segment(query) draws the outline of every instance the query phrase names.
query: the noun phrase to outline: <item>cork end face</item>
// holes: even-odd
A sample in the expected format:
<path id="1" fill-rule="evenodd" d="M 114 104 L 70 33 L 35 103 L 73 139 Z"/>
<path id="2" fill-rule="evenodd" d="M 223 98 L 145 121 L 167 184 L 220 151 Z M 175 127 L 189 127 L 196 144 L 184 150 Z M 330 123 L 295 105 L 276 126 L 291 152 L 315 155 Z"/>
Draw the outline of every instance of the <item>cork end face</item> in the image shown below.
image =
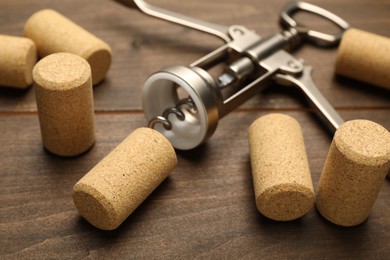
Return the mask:
<path id="1" fill-rule="evenodd" d="M 46 37 L 40 32 L 48 30 L 46 29 L 51 26 L 50 23 L 39 23 L 39 21 L 51 21 L 52 17 L 60 14 L 54 10 L 50 9 L 43 9 L 36 12 L 30 16 L 27 20 L 24 25 L 23 32 L 23 36 L 32 40 L 33 40 L 36 45 L 37 49 L 37 53 L 40 58 L 42 58 L 50 54 L 43 46 L 45 45 Z"/>
<path id="2" fill-rule="evenodd" d="M 354 28 L 351 28 L 344 32 L 344 33 L 338 48 L 337 55 L 335 63 L 335 72 L 340 75 L 350 77 L 355 73 L 357 73 L 350 67 L 345 64 L 347 59 L 349 58 L 347 52 L 346 54 L 346 50 L 349 46 L 349 39 L 354 35 L 356 31 L 360 32 Z"/>
<path id="3" fill-rule="evenodd" d="M 168 160 L 172 163 L 169 164 L 173 165 L 169 168 L 173 168 L 169 171 L 171 171 L 176 167 L 177 163 L 177 157 L 174 148 L 170 142 L 163 134 L 156 130 L 146 127 L 140 127 L 134 131 L 145 138 L 145 140 L 153 140 L 153 144 L 158 143 L 165 151 L 165 156 L 170 159 Z"/>
<path id="4" fill-rule="evenodd" d="M 387 164 L 390 160 L 390 133 L 385 128 L 378 124 L 368 120 L 353 120 L 345 123 L 337 130 L 334 139 L 337 149 L 349 159 L 361 165 L 373 166 Z"/>
<path id="5" fill-rule="evenodd" d="M 34 42 L 29 39 L 23 37 L 6 35 L 0 35 L 0 62 L 1 60 L 0 69 L 0 85 L 3 86 L 22 89 L 26 89 L 28 87 L 32 84 L 32 70 L 34 66 L 37 61 L 37 53 L 36 48 Z"/>
<path id="6" fill-rule="evenodd" d="M 390 65 L 390 57 L 388 54 L 390 51 L 390 39 L 386 37 L 376 34 L 354 28 L 350 28 L 344 33 L 338 49 L 335 67 L 335 72 L 340 75 L 381 87 L 390 89 L 390 74 L 387 72 Z"/>
<path id="7" fill-rule="evenodd" d="M 25 74 L 24 72 L 25 77 L 24 82 L 25 80 L 25 87 L 29 86 L 32 84 L 33 80 L 32 72 L 34 67 L 37 62 L 37 50 L 35 44 L 31 40 L 27 39 L 27 50 L 25 60 L 25 64 L 24 69 L 25 67 Z"/>
<path id="8" fill-rule="evenodd" d="M 314 191 L 306 186 L 291 183 L 287 183 L 270 187 L 257 197 L 256 202 L 257 207 L 260 212 L 265 216 L 271 219 L 278 221 L 289 221 L 294 220 L 301 217 L 307 213 L 313 206 L 314 202 Z"/>
<path id="9" fill-rule="evenodd" d="M 81 85 L 85 84 L 89 79 L 91 74 L 91 70 L 88 62 L 84 59 L 76 55 L 68 53 L 56 53 L 45 57 L 36 64 L 33 70 L 33 77 L 36 84 L 49 90 L 53 90 L 57 91 L 68 90 L 79 87 Z"/>
<path id="10" fill-rule="evenodd" d="M 82 183 L 77 183 L 73 188 L 73 201 L 81 216 L 85 218 L 89 223 L 98 228 L 104 230 L 113 230 L 117 228 L 121 223 L 115 209 L 105 197 L 95 189 L 91 186 L 85 185 Z"/>
<path id="11" fill-rule="evenodd" d="M 284 126 L 291 123 L 292 127 L 295 127 L 301 131 L 301 128 L 297 120 L 292 117 L 288 115 L 277 113 L 271 113 L 266 115 L 265 115 L 255 120 L 250 126 L 248 132 L 250 135 L 259 132 L 258 128 L 263 129 L 259 127 L 262 127 L 271 128 L 275 130 L 281 131 L 285 130 Z"/>
<path id="12" fill-rule="evenodd" d="M 85 57 L 85 58 L 90 65 L 91 69 L 92 77 L 92 84 L 95 85 L 101 82 L 105 77 L 111 65 L 111 50 L 109 46 L 103 43 L 102 42 L 103 47 L 93 51 Z"/>
<path id="13" fill-rule="evenodd" d="M 32 33 L 32 26 L 35 20 L 41 16 L 45 16 L 46 19 L 48 14 L 49 15 L 50 15 L 57 12 L 51 9 L 42 9 L 32 14 L 27 20 L 24 25 L 23 32 L 23 36 L 29 38 L 31 38 L 30 37 Z"/>
<path id="14" fill-rule="evenodd" d="M 29 30 L 29 26 L 34 19 L 36 19 L 36 17 L 48 15 L 58 14 L 58 12 L 52 9 L 48 8 L 44 9 L 42 9 L 32 14 L 27 20 L 24 26 L 24 32 L 23 30 L 24 36 L 29 37 L 25 34 L 27 33 L 28 35 Z"/>

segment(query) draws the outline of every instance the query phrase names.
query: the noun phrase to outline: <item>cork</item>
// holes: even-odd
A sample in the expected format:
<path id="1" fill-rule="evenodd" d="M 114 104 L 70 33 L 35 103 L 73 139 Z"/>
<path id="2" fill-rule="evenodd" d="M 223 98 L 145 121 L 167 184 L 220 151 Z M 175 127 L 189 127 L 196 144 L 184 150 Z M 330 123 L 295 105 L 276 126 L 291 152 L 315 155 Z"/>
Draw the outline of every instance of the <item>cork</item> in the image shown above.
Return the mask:
<path id="1" fill-rule="evenodd" d="M 390 65 L 390 38 L 388 38 L 375 34 L 352 28 L 345 32 L 341 41 L 338 51 L 335 68 L 336 73 L 354 79 L 385 88 L 390 89 L 390 75 L 389 71 Z"/>
<path id="2" fill-rule="evenodd" d="M 94 122 L 94 114 L 90 66 L 84 59 L 76 55 L 67 53 L 57 53 L 45 57 L 37 63 L 33 70 L 33 75 L 37 107 L 43 144 L 48 151 L 60 156 L 73 156 L 81 154 L 90 148 L 95 143 Z"/>
<path id="3" fill-rule="evenodd" d="M 76 183 L 73 189 L 73 200 L 80 214 L 95 227 L 104 230 L 111 230 L 115 229 L 137 208 L 168 175 L 175 168 L 177 161 L 175 152 L 169 141 L 161 133 L 149 128 L 138 128 L 125 139 L 118 146 Z"/>
<path id="4" fill-rule="evenodd" d="M 22 89 L 26 88 L 32 84 L 32 70 L 34 66 L 37 61 L 37 51 L 34 42 L 27 38 L 21 37 L 4 35 L 0 35 L 0 86 L 4 86 Z"/>
<path id="5" fill-rule="evenodd" d="M 332 223 L 345 227 L 359 225 L 367 219 L 390 166 L 390 133 L 384 128 L 378 124 L 367 120 L 354 120 L 347 122 L 340 126 L 336 132 L 330 147 L 320 179 L 316 199 L 316 205 L 319 212 Z"/>
<path id="6" fill-rule="evenodd" d="M 253 181 L 257 208 L 263 215 L 271 219 L 279 221 L 288 221 L 296 219 L 302 216 L 310 210 L 314 203 L 314 191 L 301 128 L 298 122 L 293 118 L 289 116 L 281 114 L 269 114 L 258 119 L 249 127 L 249 142 Z"/>
<path id="7" fill-rule="evenodd" d="M 38 53 L 41 58 L 57 52 L 66 52 L 75 54 L 87 60 L 91 67 L 92 73 L 92 83 L 95 85 L 102 81 L 107 73 L 111 64 L 111 50 L 108 44 L 103 41 L 73 22 L 56 11 L 49 9 L 44 9 L 33 14 L 26 22 L 24 28 L 24 35 L 34 41 L 37 47 Z"/>

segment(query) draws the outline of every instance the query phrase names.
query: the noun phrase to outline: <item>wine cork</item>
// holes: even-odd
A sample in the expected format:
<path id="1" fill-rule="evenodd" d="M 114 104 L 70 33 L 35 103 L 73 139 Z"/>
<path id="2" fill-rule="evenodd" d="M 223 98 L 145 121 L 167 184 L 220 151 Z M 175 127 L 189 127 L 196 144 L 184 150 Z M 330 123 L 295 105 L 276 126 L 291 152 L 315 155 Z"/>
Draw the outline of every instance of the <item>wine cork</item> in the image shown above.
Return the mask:
<path id="1" fill-rule="evenodd" d="M 75 54 L 80 56 L 87 60 L 91 67 L 92 75 L 92 82 L 94 85 L 103 80 L 108 71 L 111 64 L 111 49 L 106 43 L 59 13 L 53 10 L 47 9 L 36 12 L 30 17 L 25 24 L 24 29 L 24 35 L 34 41 L 37 47 L 38 53 L 41 58 L 57 52 L 66 52 Z"/>
<path id="2" fill-rule="evenodd" d="M 390 166 L 390 133 L 384 128 L 378 124 L 367 120 L 353 120 L 343 124 L 336 132 L 329 150 L 323 170 L 320 179 L 316 199 L 316 205 L 320 213 L 327 219 L 333 223 L 342 226 L 354 226 L 360 224 L 366 220 L 369 214 Z"/>
<path id="3" fill-rule="evenodd" d="M 24 89 L 32 84 L 32 70 L 34 66 L 37 61 L 37 51 L 34 42 L 27 38 L 12 36 L 0 35 L 0 86 L 4 86 Z"/>
<path id="4" fill-rule="evenodd" d="M 175 168 L 177 161 L 174 149 L 168 140 L 159 132 L 149 128 L 138 128 L 123 141 L 110 153 L 75 184 L 73 196 L 74 202 L 80 214 L 95 227 L 105 230 L 112 230 L 117 228 L 153 191 L 169 174 Z"/>
<path id="5" fill-rule="evenodd" d="M 82 58 L 73 54 L 65 53 L 57 53 L 45 57 L 37 63 L 33 70 L 33 76 L 41 133 L 44 147 L 49 151 L 60 156 L 73 156 L 81 154 L 90 148 L 95 143 L 93 97 L 92 93 L 91 72 L 89 64 Z"/>
<path id="6" fill-rule="evenodd" d="M 314 191 L 312 182 L 301 128 L 298 122 L 290 116 L 279 114 L 269 114 L 258 119 L 249 127 L 249 135 L 250 157 L 251 161 L 253 181 L 257 208 L 263 215 L 271 219 L 279 221 L 287 221 L 296 219 L 307 213 L 314 203 Z"/>
<path id="7" fill-rule="evenodd" d="M 390 39 L 382 36 L 356 29 L 349 29 L 344 34 L 339 47 L 336 62 L 335 70 L 338 74 L 385 88 L 390 89 Z"/>

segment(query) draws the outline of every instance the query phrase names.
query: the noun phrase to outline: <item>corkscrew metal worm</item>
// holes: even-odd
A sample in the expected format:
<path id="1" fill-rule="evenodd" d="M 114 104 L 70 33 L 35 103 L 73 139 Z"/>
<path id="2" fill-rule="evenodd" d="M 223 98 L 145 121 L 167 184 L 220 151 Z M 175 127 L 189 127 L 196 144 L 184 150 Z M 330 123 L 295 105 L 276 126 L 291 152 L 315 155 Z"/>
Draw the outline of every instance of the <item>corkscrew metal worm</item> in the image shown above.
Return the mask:
<path id="1" fill-rule="evenodd" d="M 122 4 L 139 10 L 147 15 L 207 33 L 222 39 L 226 43 L 188 66 L 171 66 L 155 73 L 146 80 L 143 90 L 143 109 L 151 127 L 163 133 L 177 149 L 186 150 L 194 148 L 206 141 L 214 132 L 220 119 L 265 88 L 274 83 L 289 86 L 295 86 L 302 90 L 331 129 L 335 130 L 343 123 L 342 119 L 317 88 L 311 77 L 312 68 L 293 56 L 289 52 L 306 42 L 322 47 L 330 47 L 337 46 L 344 31 L 350 27 L 348 23 L 334 14 L 317 6 L 303 2 L 289 2 L 282 10 L 280 14 L 280 22 L 286 30 L 264 38 L 253 31 L 239 25 L 233 25 L 228 27 L 203 21 L 157 7 L 149 4 L 142 0 L 127 1 L 123 0 L 115 0 Z M 328 34 L 313 30 L 296 22 L 293 17 L 296 13 L 303 11 L 322 17 L 339 27 L 339 32 L 335 34 Z M 219 64 L 227 64 L 218 78 L 213 78 L 208 70 Z M 183 89 L 186 95 L 180 94 Z"/>

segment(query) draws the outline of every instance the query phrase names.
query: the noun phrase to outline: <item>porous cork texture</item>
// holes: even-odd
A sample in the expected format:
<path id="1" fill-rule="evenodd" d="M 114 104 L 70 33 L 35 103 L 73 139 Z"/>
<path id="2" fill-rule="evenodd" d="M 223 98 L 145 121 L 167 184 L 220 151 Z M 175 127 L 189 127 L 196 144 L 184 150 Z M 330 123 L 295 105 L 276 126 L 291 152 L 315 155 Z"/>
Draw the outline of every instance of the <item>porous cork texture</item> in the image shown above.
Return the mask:
<path id="1" fill-rule="evenodd" d="M 27 38 L 21 37 L 4 35 L 0 35 L 0 86 L 10 87 L 24 89 L 32 84 L 32 72 L 33 68 L 37 61 L 37 52 L 36 47 L 33 41 Z"/>
<path id="2" fill-rule="evenodd" d="M 94 120 L 94 110 L 90 66 L 84 59 L 76 55 L 67 53 L 57 53 L 45 57 L 37 63 L 33 70 L 33 74 L 35 93 L 43 145 L 49 151 L 60 156 L 73 156 L 78 155 L 88 150 L 95 143 Z"/>
<path id="3" fill-rule="evenodd" d="M 296 219 L 302 216 L 310 210 L 314 203 L 314 191 L 301 128 L 298 122 L 293 118 L 289 116 L 281 114 L 269 114 L 258 119 L 249 127 L 249 142 L 253 181 L 257 208 L 263 215 L 271 219 L 279 221 L 288 221 Z"/>
<path id="4" fill-rule="evenodd" d="M 95 227 L 104 230 L 111 230 L 115 229 L 132 213 L 173 170 L 176 166 L 177 162 L 175 151 L 169 141 L 159 132 L 149 128 L 138 128 L 133 132 L 124 140 L 120 144 L 81 179 L 74 186 L 73 200 L 80 214 Z"/>
<path id="5" fill-rule="evenodd" d="M 390 75 L 389 71 L 390 65 L 390 39 L 385 37 L 353 28 L 346 31 L 343 36 L 340 44 L 338 50 L 335 69 L 336 73 L 345 76 L 371 84 L 390 89 Z"/>
<path id="6" fill-rule="evenodd" d="M 111 49 L 108 44 L 103 41 L 62 15 L 54 10 L 48 9 L 44 9 L 33 14 L 26 22 L 24 28 L 24 35 L 34 41 L 37 47 L 38 53 L 40 57 L 44 57 L 50 54 L 61 52 L 66 52 L 75 54 L 87 60 L 91 67 L 92 75 L 92 83 L 95 85 L 102 81 L 106 75 L 111 65 Z"/>
<path id="7" fill-rule="evenodd" d="M 329 150 L 323 170 L 320 179 L 316 199 L 316 204 L 317 208 L 322 215 L 331 222 L 338 225 L 347 227 L 358 225 L 365 221 L 369 215 L 390 166 L 390 134 L 385 128 L 378 124 L 367 120 L 353 120 L 347 122 L 340 126 L 336 132 Z"/>

